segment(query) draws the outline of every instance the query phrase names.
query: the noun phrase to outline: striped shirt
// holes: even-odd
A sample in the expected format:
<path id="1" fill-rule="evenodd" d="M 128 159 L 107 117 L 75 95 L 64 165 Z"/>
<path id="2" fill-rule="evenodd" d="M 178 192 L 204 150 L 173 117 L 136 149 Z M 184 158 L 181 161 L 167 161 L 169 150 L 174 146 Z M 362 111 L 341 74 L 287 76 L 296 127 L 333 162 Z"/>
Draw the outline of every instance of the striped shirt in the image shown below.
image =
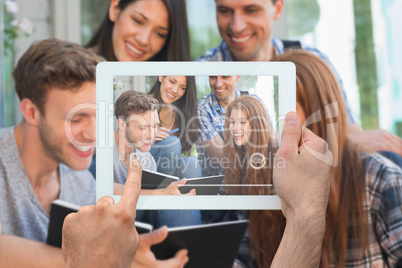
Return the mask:
<path id="1" fill-rule="evenodd" d="M 200 133 L 200 143 L 204 142 L 210 139 L 223 133 L 226 113 L 226 109 L 222 107 L 213 92 L 203 97 L 199 102 L 198 100 L 197 106 L 199 123 Z M 240 97 L 241 95 L 239 91 L 235 90 L 236 98 Z"/>

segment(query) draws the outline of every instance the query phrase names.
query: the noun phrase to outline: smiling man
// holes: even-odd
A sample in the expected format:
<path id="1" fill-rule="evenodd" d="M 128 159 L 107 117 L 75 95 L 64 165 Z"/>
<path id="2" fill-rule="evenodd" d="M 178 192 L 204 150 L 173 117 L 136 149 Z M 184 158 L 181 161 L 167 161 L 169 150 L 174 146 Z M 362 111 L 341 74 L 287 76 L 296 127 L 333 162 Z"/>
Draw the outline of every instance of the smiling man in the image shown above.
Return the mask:
<path id="1" fill-rule="evenodd" d="M 223 156 L 223 146 L 224 148 L 223 132 L 226 112 L 226 108 L 238 97 L 241 95 L 239 91 L 235 90 L 235 83 L 239 80 L 240 76 L 209 76 L 209 83 L 212 92 L 204 97 L 197 103 L 198 119 L 200 133 L 199 142 L 202 146 L 197 149 L 199 153 L 199 158 L 202 169 L 203 176 L 210 176 L 224 173 L 220 166 L 220 161 Z"/>
<path id="2" fill-rule="evenodd" d="M 115 143 L 113 155 L 114 175 L 114 179 L 116 183 L 125 184 L 128 174 L 127 164 L 130 159 L 130 155 L 134 153 L 141 163 L 143 169 L 155 172 L 157 169 L 155 160 L 149 151 L 154 141 L 156 131 L 158 130 L 160 122 L 158 114 L 159 108 L 159 104 L 157 100 L 146 93 L 129 90 L 124 92 L 116 99 L 114 112 L 117 120 L 118 130 L 115 131 Z M 171 227 L 201 224 L 200 213 L 198 210 L 137 210 L 136 221 L 146 222 L 153 225 L 154 229 L 165 225 Z M 186 183 L 184 179 L 170 184 L 164 189 L 151 190 L 145 189 L 141 190 L 141 195 L 180 195 L 179 187 Z M 195 190 L 191 190 L 188 194 L 195 195 Z"/>
<path id="3" fill-rule="evenodd" d="M 234 60 L 241 61 L 262 61 L 269 60 L 275 50 L 271 41 L 271 34 L 273 21 L 277 20 L 281 16 L 283 5 L 283 1 L 272 0 L 250 1 L 240 1 L 216 0 L 217 20 L 219 31 L 224 41 L 227 45 Z"/>
<path id="4" fill-rule="evenodd" d="M 117 121 L 118 128 L 115 132 L 114 161 L 114 177 L 116 183 L 124 184 L 127 178 L 128 171 L 125 163 L 129 160 L 131 154 L 136 152 L 136 156 L 140 159 L 143 169 L 156 171 L 156 164 L 154 158 L 149 152 L 155 137 L 155 132 L 159 127 L 160 122 L 158 114 L 159 104 L 157 100 L 150 96 L 144 93 L 129 90 L 122 93 L 115 103 L 115 114 Z"/>
<path id="5" fill-rule="evenodd" d="M 284 4 L 284 0 L 216 0 L 216 16 L 219 32 L 223 40 L 218 47 L 209 50 L 199 59 L 209 61 L 268 61 L 275 55 L 277 48 L 276 40 L 272 38 L 272 29 L 274 21 L 278 19 L 282 13 Z"/>
<path id="6" fill-rule="evenodd" d="M 91 162 L 96 138 L 95 128 L 96 65 L 101 59 L 78 45 L 54 39 L 47 39 L 33 44 L 21 57 L 14 71 L 15 88 L 20 100 L 20 107 L 23 117 L 22 121 L 15 127 L 0 129 L 0 218 L 2 229 L 0 237 L 0 267 L 63 267 L 64 263 L 60 250 L 44 244 L 47 237 L 50 210 L 52 201 L 59 199 L 82 206 L 95 203 L 95 181 L 91 174 L 86 170 Z"/>
<path id="7" fill-rule="evenodd" d="M 272 33 L 273 22 L 282 15 L 285 0 L 215 0 L 216 6 L 216 16 L 219 32 L 223 40 L 218 46 L 205 52 L 199 59 L 201 61 L 269 61 L 276 55 L 283 54 L 288 47 L 295 46 L 313 53 L 325 60 L 329 65 L 337 78 L 346 104 L 349 122 L 347 130 L 348 136 L 352 141 L 365 147 L 377 151 L 390 151 L 385 152 L 387 156 L 400 165 L 402 153 L 402 139 L 399 137 L 381 129 L 376 129 L 363 131 L 359 124 L 355 120 L 341 79 L 327 56 L 315 48 L 308 47 L 296 41 L 285 41 L 273 38 Z"/>
<path id="8" fill-rule="evenodd" d="M 81 206 L 95 204 L 95 181 L 92 175 L 86 170 L 91 162 L 96 136 L 96 112 L 95 108 L 96 96 L 95 80 L 96 74 L 96 66 L 102 59 L 76 44 L 54 39 L 47 39 L 32 44 L 19 61 L 14 71 L 15 87 L 20 100 L 20 104 L 23 120 L 16 126 L 0 130 L 0 224 L 1 228 L 0 241 L 0 267 L 65 267 L 61 249 L 46 245 L 50 209 L 52 201 L 59 199 Z M 158 262 L 150 249 L 151 245 L 161 242 L 167 235 L 167 230 L 159 232 L 155 231 L 143 236 L 132 266 L 138 267 L 138 263 L 147 263 L 151 266 L 170 267 L 172 262 L 181 264 L 176 267 L 181 267 L 187 258 L 185 251 L 179 251 L 174 258 Z M 150 144 L 146 141 L 145 146 Z"/>
<path id="9" fill-rule="evenodd" d="M 0 160 L 1 167 L 0 174 L 0 208 L 3 233 L 19 236 L 42 242 L 46 240 L 51 202 L 58 198 L 79 205 L 93 204 L 95 200 L 95 181 L 89 172 L 85 171 L 91 162 L 96 139 L 95 126 L 96 112 L 94 108 L 96 92 L 95 82 L 96 66 L 100 58 L 82 49 L 78 50 L 79 46 L 54 39 L 50 39 L 33 44 L 21 58 L 14 71 L 15 87 L 20 100 L 20 106 L 23 119 L 17 126 L 0 130 L 1 145 Z M 84 103 L 88 104 L 72 113 L 71 109 Z"/>

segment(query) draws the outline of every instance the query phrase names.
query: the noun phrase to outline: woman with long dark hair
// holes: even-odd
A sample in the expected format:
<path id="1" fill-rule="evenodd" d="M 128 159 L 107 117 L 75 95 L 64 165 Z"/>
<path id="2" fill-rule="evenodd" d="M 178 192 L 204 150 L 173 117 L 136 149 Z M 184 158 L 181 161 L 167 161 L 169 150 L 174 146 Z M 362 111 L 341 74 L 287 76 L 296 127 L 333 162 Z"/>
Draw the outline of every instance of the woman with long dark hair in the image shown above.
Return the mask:
<path id="1" fill-rule="evenodd" d="M 185 0 L 111 0 L 110 6 L 101 25 L 86 47 L 92 49 L 97 54 L 102 56 L 108 61 L 190 61 L 189 37 L 186 10 Z"/>
<path id="2" fill-rule="evenodd" d="M 111 0 L 110 6 L 106 14 L 104 19 L 96 33 L 85 47 L 93 51 L 104 58 L 108 61 L 186 61 L 190 60 L 189 36 L 185 0 Z M 96 178 L 96 166 L 94 160 L 89 169 Z M 176 162 L 168 163 L 169 166 L 175 166 Z M 175 148 L 176 151 L 181 151 L 181 148 Z M 176 147 L 181 146 L 178 143 Z"/>
<path id="3" fill-rule="evenodd" d="M 346 111 L 337 81 L 326 63 L 318 57 L 305 51 L 295 50 L 276 57 L 275 61 L 291 61 L 296 65 L 297 111 L 303 123 L 317 135 L 327 141 L 333 156 L 329 197 L 324 240 L 322 247 L 321 267 L 392 267 L 402 255 L 402 170 L 385 158 L 374 152 L 369 152 L 355 146 L 346 136 Z M 249 235 L 256 262 L 259 267 L 269 267 L 278 248 L 285 226 L 285 219 L 280 211 L 250 211 Z M 265 184 L 270 182 L 270 171 L 262 169 L 252 171 L 248 166 L 239 173 L 232 166 L 225 175 L 225 184 L 246 183 Z M 253 151 L 252 147 L 235 143 L 243 133 L 235 129 L 228 132 L 225 138 L 235 146 L 228 146 L 227 155 L 244 154 Z M 267 133 L 258 139 L 250 133 L 251 145 L 267 145 Z M 250 115 L 245 112 L 246 123 L 253 129 L 251 123 L 247 123 L 249 119 L 256 115 L 266 116 L 259 111 L 250 111 Z M 244 188 L 242 194 L 255 194 L 255 190 Z M 231 121 L 233 116 L 228 110 L 227 114 Z M 243 106 L 242 97 L 237 100 Z M 270 153 L 268 148 L 264 153 Z M 259 176 L 258 172 L 264 172 Z"/>
<path id="4" fill-rule="evenodd" d="M 93 37 L 85 47 L 104 57 L 108 61 L 190 61 L 190 56 L 189 37 L 187 19 L 185 0 L 111 0 L 110 6 L 101 25 Z M 164 224 L 170 227 L 200 224 L 200 211 L 178 210 L 160 210 L 143 211 L 139 210 L 137 213 L 137 220 L 147 222 L 152 224 L 156 227 Z M 181 152 L 181 147 L 180 142 L 175 144 L 175 149 Z M 95 175 L 94 161 L 91 172 Z"/>
<path id="5" fill-rule="evenodd" d="M 158 171 L 167 174 L 174 174 L 184 178 L 201 177 L 201 169 L 196 158 L 191 156 L 193 147 L 198 137 L 197 107 L 195 77 L 191 76 L 159 76 L 155 84 L 149 93 L 158 100 L 161 105 L 159 115 L 161 126 L 158 132 L 155 136 L 157 142 L 152 146 L 150 151 L 157 163 L 161 163 L 158 167 Z M 168 132 L 174 129 L 179 129 L 169 136 Z M 169 165 L 162 162 L 169 162 Z M 178 148 L 177 144 L 181 145 Z"/>

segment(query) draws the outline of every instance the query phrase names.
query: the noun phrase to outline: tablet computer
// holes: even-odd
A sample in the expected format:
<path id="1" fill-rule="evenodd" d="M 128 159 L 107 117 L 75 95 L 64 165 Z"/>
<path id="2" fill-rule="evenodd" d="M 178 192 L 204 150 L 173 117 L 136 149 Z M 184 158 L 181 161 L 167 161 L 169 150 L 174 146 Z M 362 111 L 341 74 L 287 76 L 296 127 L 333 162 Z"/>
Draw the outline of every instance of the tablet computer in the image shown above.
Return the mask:
<path id="1" fill-rule="evenodd" d="M 296 75 L 295 66 L 288 62 L 101 62 L 97 67 L 96 89 L 97 93 L 97 156 L 96 171 L 97 175 L 96 188 L 97 200 L 103 196 L 112 196 L 118 202 L 121 196 L 114 194 L 113 151 L 116 143 L 115 134 L 117 127 L 117 120 L 114 114 L 114 104 L 119 95 L 123 92 L 129 90 L 141 91 L 147 93 L 151 89 L 158 77 L 175 76 L 195 76 L 197 95 L 198 100 L 211 93 L 209 80 L 214 77 L 220 77 L 237 76 L 235 90 L 260 99 L 268 113 L 272 139 L 276 142 L 269 157 L 261 155 L 261 159 L 272 168 L 275 153 L 280 143 L 280 137 L 285 116 L 288 112 L 296 110 Z M 230 209 L 253 210 L 280 209 L 280 201 L 274 190 L 272 183 L 264 184 L 230 184 L 223 187 L 242 187 L 268 189 L 269 194 L 238 194 L 198 195 L 140 195 L 136 209 Z M 193 144 L 199 151 L 200 144 Z"/>

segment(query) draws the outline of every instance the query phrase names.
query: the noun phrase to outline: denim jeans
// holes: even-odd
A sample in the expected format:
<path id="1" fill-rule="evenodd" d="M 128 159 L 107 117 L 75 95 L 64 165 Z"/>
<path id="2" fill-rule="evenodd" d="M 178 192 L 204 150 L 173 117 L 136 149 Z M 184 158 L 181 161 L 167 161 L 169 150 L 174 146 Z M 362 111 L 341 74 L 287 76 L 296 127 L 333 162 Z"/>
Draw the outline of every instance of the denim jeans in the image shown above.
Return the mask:
<path id="1" fill-rule="evenodd" d="M 157 171 L 162 173 L 176 176 L 180 178 L 189 178 L 202 177 L 201 168 L 196 157 L 181 157 L 181 144 L 179 138 L 175 136 L 169 136 L 169 137 L 152 145 L 150 152 L 153 156 L 156 162 L 157 167 Z M 142 221 L 151 224 L 155 229 L 165 225 L 169 227 L 175 227 L 201 224 L 201 216 L 199 210 L 138 210 L 136 221 Z"/>
<path id="2" fill-rule="evenodd" d="M 169 137 L 152 145 L 150 151 L 156 162 L 157 167 L 157 171 L 164 174 L 172 175 L 176 176 L 180 178 L 193 178 L 202 177 L 201 168 L 196 157 L 187 156 L 182 158 L 181 155 L 181 144 L 179 138 L 175 136 L 169 136 Z"/>
<path id="3" fill-rule="evenodd" d="M 202 172 L 201 167 L 198 161 L 197 157 L 191 156 L 185 156 L 187 157 L 182 157 L 179 161 L 178 165 L 175 171 L 174 175 L 180 178 L 195 178 L 202 177 Z"/>
<path id="4" fill-rule="evenodd" d="M 175 171 L 181 157 L 181 144 L 179 139 L 175 136 L 170 136 L 163 140 L 157 142 L 151 146 L 150 152 L 154 158 L 156 162 L 157 167 L 157 171 L 164 174 L 173 175 Z"/>

